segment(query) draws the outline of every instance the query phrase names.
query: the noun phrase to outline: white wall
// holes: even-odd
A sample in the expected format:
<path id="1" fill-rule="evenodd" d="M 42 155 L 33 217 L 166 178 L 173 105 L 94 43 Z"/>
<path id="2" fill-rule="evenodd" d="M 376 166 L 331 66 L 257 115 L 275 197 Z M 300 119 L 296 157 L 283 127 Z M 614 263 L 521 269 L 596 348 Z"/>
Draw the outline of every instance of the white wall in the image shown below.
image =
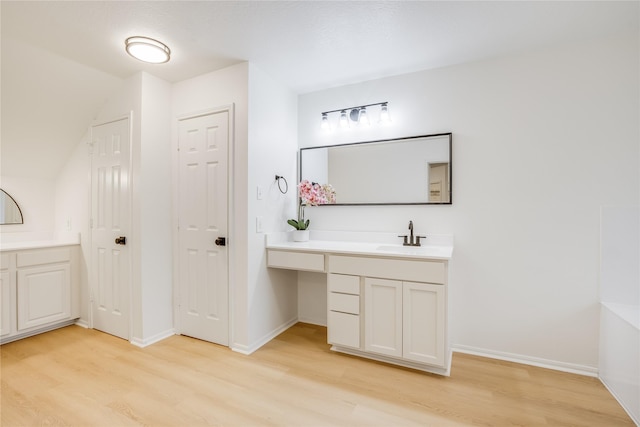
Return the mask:
<path id="1" fill-rule="evenodd" d="M 13 197 L 20 208 L 23 216 L 23 224 L 0 225 L 0 233 L 50 233 L 54 230 L 55 185 L 55 181 L 48 179 L 34 178 L 22 176 L 14 176 L 0 175 L 0 187 Z"/>
<path id="2" fill-rule="evenodd" d="M 135 344 L 144 345 L 171 333 L 173 329 L 171 241 L 170 215 L 171 211 L 170 185 L 171 179 L 170 122 L 171 84 L 141 71 L 125 80 L 120 90 L 113 94 L 99 114 L 97 121 L 111 120 L 132 113 L 131 172 L 132 227 L 127 244 L 131 250 L 132 272 L 132 298 L 131 339 Z"/>
<path id="3" fill-rule="evenodd" d="M 172 188 L 171 113 L 171 101 L 172 87 L 170 83 L 143 72 L 141 94 L 141 134 L 139 168 L 140 172 L 134 181 L 137 196 L 134 202 L 135 233 L 140 232 L 140 246 L 137 254 L 140 271 L 142 325 L 141 338 L 146 341 L 152 341 L 173 331 L 172 246 L 172 203 L 171 192 Z"/>
<path id="4" fill-rule="evenodd" d="M 79 233 L 81 241 L 80 272 L 80 323 L 88 326 L 89 318 L 89 294 L 88 263 L 90 259 L 90 236 L 89 229 L 90 207 L 90 166 L 88 141 L 89 137 L 88 131 L 71 154 L 66 163 L 61 170 L 55 182 L 55 221 L 54 232 L 68 232 Z"/>
<path id="5" fill-rule="evenodd" d="M 607 39 L 556 47 L 518 55 L 393 77 L 306 94 L 299 97 L 299 144 L 303 147 L 453 131 L 453 206 L 367 207 L 326 207 L 306 210 L 314 229 L 404 232 L 411 218 L 418 234 L 450 233 L 455 235 L 454 259 L 451 265 L 451 296 L 453 303 L 452 341 L 456 348 L 594 373 L 598 364 L 598 278 L 599 208 L 606 204 L 637 204 L 639 191 L 638 133 L 639 53 L 637 33 Z M 320 112 L 388 100 L 393 122 L 388 128 L 375 127 L 325 134 L 320 128 Z M 307 298 L 301 286 L 300 299 Z"/>
<path id="6" fill-rule="evenodd" d="M 250 353 L 296 318 L 297 289 L 295 273 L 269 270 L 265 264 L 264 233 L 286 230 L 286 218 L 293 216 L 295 211 L 295 188 L 290 189 L 286 196 L 279 193 L 274 179 L 276 174 L 284 176 L 295 186 L 296 120 L 296 95 L 251 64 L 243 63 L 174 84 L 173 89 L 173 119 L 191 113 L 227 105 L 234 105 L 233 151 L 231 168 L 232 180 L 230 199 L 233 205 L 229 231 L 231 330 L 230 344 L 233 349 Z M 263 233 L 256 232 L 256 217 L 262 217 Z M 257 186 L 263 188 L 263 200 L 257 200 Z M 177 144 L 177 132 L 174 125 L 174 145 Z"/>
<path id="7" fill-rule="evenodd" d="M 173 146 L 177 148 L 177 127 L 175 123 L 177 117 L 214 108 L 230 105 L 234 105 L 232 156 L 233 160 L 229 170 L 232 175 L 232 191 L 228 198 L 234 207 L 233 215 L 229 220 L 229 255 L 230 269 L 229 273 L 231 318 L 232 329 L 230 339 L 231 348 L 247 349 L 249 344 L 247 257 L 247 184 L 248 108 L 248 63 L 243 63 L 174 84 L 172 95 Z"/>
<path id="8" fill-rule="evenodd" d="M 248 185 L 248 220 L 247 225 L 248 271 L 247 275 L 248 285 L 249 342 L 251 350 L 270 339 L 276 333 L 297 320 L 297 288 L 295 272 L 266 268 L 265 233 L 290 230 L 286 220 L 296 216 L 296 193 L 297 113 L 297 95 L 262 71 L 255 64 L 249 64 L 249 82 Z M 283 194 L 279 191 L 274 175 L 284 176 L 290 185 L 288 193 Z M 263 232 L 258 232 L 256 226 L 257 217 L 262 219 Z M 258 186 L 263 189 L 263 198 L 258 201 L 257 192 Z"/>

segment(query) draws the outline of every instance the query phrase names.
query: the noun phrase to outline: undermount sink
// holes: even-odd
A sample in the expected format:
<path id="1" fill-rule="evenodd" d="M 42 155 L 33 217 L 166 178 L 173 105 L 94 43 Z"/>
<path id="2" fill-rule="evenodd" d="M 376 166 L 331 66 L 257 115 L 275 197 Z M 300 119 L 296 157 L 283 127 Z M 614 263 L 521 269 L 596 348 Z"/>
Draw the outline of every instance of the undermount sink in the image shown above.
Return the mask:
<path id="1" fill-rule="evenodd" d="M 438 247 L 430 246 L 415 246 L 393 245 L 384 245 L 376 248 L 377 250 L 385 252 L 390 252 L 408 254 L 422 254 L 430 252 L 436 252 L 440 249 Z"/>

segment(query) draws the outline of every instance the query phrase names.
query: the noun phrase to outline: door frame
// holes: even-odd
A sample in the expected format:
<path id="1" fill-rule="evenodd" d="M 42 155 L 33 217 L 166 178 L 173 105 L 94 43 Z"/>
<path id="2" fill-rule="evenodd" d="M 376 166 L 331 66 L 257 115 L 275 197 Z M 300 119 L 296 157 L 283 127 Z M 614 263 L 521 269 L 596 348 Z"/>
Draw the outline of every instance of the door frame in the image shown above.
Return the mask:
<path id="1" fill-rule="evenodd" d="M 100 120 L 94 120 L 89 128 L 89 140 L 87 140 L 89 161 L 89 199 L 88 215 L 89 221 L 89 256 L 88 281 L 89 285 L 88 316 L 88 327 L 94 329 L 93 308 L 94 310 L 94 292 L 96 284 L 93 268 L 94 264 L 94 256 L 92 248 L 93 242 L 93 182 L 93 150 L 94 146 L 93 135 L 93 129 L 94 127 L 116 122 L 121 120 L 128 119 L 129 135 L 129 155 L 127 173 L 129 186 L 128 191 L 129 207 L 128 212 L 130 220 L 130 229 L 129 233 L 132 237 L 136 236 L 133 229 L 133 188 L 134 184 L 133 175 L 133 111 L 108 119 Z M 128 335 L 127 341 L 132 342 L 133 329 L 133 251 L 135 248 L 135 239 L 131 238 L 126 242 L 129 247 L 128 255 L 128 270 L 127 274 L 129 282 L 129 289 L 128 296 L 129 300 L 128 315 L 129 316 Z"/>
<path id="2" fill-rule="evenodd" d="M 180 301 L 180 285 L 179 218 L 180 187 L 179 182 L 179 122 L 185 120 L 226 111 L 228 115 L 228 129 L 229 133 L 227 159 L 227 241 L 231 243 L 227 247 L 228 307 L 228 347 L 232 348 L 234 341 L 234 312 L 235 268 L 235 235 L 234 231 L 236 224 L 233 214 L 235 207 L 234 177 L 235 167 L 235 104 L 231 103 L 211 108 L 176 115 L 173 121 L 172 155 L 172 173 L 174 178 L 172 182 L 172 239 L 173 243 L 172 257 L 173 307 L 174 329 L 176 334 L 181 334 L 179 305 Z"/>

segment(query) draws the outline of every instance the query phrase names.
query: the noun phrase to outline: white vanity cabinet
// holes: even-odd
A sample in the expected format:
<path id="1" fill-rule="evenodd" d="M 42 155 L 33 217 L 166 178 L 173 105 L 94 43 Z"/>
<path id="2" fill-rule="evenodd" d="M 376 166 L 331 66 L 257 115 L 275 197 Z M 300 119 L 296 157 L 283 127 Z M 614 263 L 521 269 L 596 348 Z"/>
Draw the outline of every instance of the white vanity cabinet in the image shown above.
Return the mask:
<path id="1" fill-rule="evenodd" d="M 443 375 L 449 375 L 451 362 L 448 334 L 449 313 L 448 290 L 448 272 L 453 250 L 453 237 L 448 235 L 431 236 L 429 240 L 435 244 L 419 247 L 408 247 L 386 243 L 397 236 L 376 235 L 372 237 L 383 243 L 368 242 L 356 233 L 346 233 L 345 237 L 356 237 L 352 243 L 346 240 L 312 240 L 302 243 L 288 241 L 279 236 L 267 240 L 267 263 L 269 267 L 326 273 L 327 281 L 327 342 L 332 345 L 331 350 Z M 339 232 L 324 232 L 328 236 L 337 236 Z"/>
<path id="2" fill-rule="evenodd" d="M 365 331 L 358 347 L 355 341 L 347 345 L 333 338 L 338 334 L 337 329 L 343 334 L 348 325 L 334 320 L 334 307 L 329 301 L 328 314 L 328 342 L 334 345 L 333 350 L 359 355 L 424 370 L 435 368 L 437 373 L 449 373 L 449 355 L 447 337 L 447 262 L 439 260 L 411 260 L 386 257 L 382 258 L 336 255 L 329 255 L 328 302 L 335 292 L 331 279 L 348 272 L 353 282 L 362 282 L 362 291 L 359 295 L 363 300 L 362 309 L 358 316 L 359 326 L 350 325 L 351 330 Z"/>
<path id="3" fill-rule="evenodd" d="M 79 245 L 66 246 L 2 252 L 1 284 L 2 288 L 2 343 L 7 342 L 70 324 L 79 317 L 79 280 L 78 275 Z"/>

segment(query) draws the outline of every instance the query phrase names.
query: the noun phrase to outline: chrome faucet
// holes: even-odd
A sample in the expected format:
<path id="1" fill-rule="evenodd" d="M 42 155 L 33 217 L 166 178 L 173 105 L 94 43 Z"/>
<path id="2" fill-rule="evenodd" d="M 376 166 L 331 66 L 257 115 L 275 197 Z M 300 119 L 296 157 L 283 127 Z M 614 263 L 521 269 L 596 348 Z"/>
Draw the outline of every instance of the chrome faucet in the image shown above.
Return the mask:
<path id="1" fill-rule="evenodd" d="M 426 236 L 415 236 L 415 241 L 414 238 L 414 227 L 413 222 L 411 219 L 407 228 L 411 231 L 409 236 L 405 235 L 401 235 L 397 237 L 404 237 L 403 246 L 421 246 L 420 239 L 422 238 L 426 238 Z"/>
<path id="2" fill-rule="evenodd" d="M 412 220 L 410 220 L 408 227 L 408 228 L 410 231 L 410 237 L 409 244 L 412 245 L 414 241 L 414 228 Z"/>

